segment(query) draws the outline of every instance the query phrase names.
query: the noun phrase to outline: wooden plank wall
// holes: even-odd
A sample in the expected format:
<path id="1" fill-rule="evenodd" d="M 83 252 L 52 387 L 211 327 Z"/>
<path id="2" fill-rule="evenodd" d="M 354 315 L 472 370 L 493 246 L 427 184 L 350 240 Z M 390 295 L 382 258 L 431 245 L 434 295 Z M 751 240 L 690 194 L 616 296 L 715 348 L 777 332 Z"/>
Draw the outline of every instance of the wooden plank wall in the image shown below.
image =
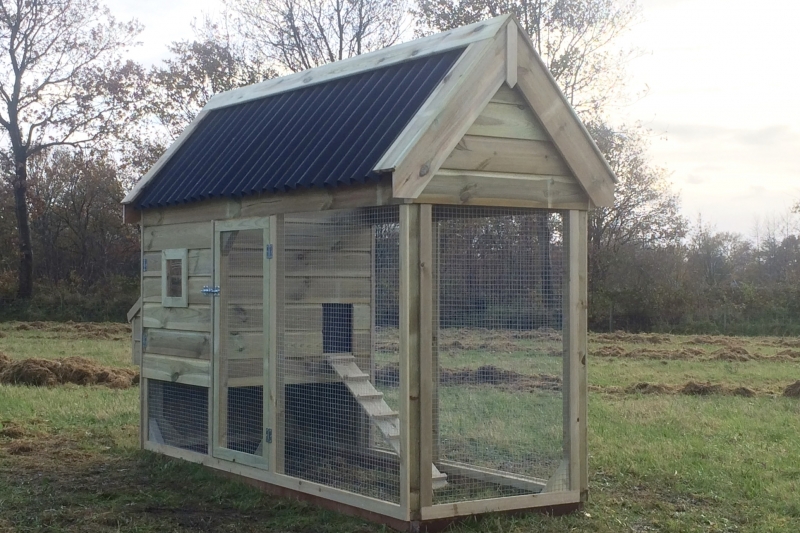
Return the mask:
<path id="1" fill-rule="evenodd" d="M 557 208 L 588 208 L 588 198 L 541 124 L 520 93 L 504 84 L 490 101 L 416 201 L 423 203 L 435 203 Z"/>
<path id="2" fill-rule="evenodd" d="M 143 373 L 144 377 L 205 386 L 210 382 L 211 331 L 211 300 L 199 292 L 204 285 L 212 285 L 212 244 L 213 240 L 212 223 L 208 221 L 144 226 L 142 235 L 143 257 L 147 267 L 142 278 Z M 161 261 L 162 250 L 174 248 L 188 248 L 188 307 L 162 308 Z"/>
<path id="3" fill-rule="evenodd" d="M 370 365 L 371 344 L 372 256 L 373 227 L 354 210 L 325 212 L 285 216 L 284 234 L 285 282 L 283 289 L 285 310 L 283 347 L 286 383 L 305 383 L 335 379 L 326 370 L 323 351 L 323 304 L 353 304 L 352 352 L 361 368 L 368 372 Z"/>

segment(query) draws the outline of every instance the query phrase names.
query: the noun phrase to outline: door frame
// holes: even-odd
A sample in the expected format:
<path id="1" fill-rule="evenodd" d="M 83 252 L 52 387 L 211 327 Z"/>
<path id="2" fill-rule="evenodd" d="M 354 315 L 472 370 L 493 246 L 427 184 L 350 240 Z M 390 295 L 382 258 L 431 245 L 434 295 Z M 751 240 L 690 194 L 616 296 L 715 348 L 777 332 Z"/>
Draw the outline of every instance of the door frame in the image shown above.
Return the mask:
<path id="1" fill-rule="evenodd" d="M 275 461 L 275 385 L 277 355 L 275 339 L 275 269 L 273 237 L 274 216 L 233 220 L 213 221 L 212 274 L 213 286 L 225 290 L 220 284 L 221 233 L 240 230 L 261 230 L 263 238 L 263 318 L 262 333 L 263 345 L 262 400 L 263 404 L 262 417 L 262 455 L 255 455 L 229 449 L 222 446 L 220 442 L 220 406 L 221 400 L 219 387 L 221 323 L 220 297 L 213 297 L 211 304 L 212 320 L 211 389 L 211 455 L 217 459 L 235 462 L 270 471 L 274 471 Z M 273 435 L 271 444 L 267 442 L 266 434 L 270 430 Z M 273 246 L 273 254 L 268 254 L 268 246 Z"/>

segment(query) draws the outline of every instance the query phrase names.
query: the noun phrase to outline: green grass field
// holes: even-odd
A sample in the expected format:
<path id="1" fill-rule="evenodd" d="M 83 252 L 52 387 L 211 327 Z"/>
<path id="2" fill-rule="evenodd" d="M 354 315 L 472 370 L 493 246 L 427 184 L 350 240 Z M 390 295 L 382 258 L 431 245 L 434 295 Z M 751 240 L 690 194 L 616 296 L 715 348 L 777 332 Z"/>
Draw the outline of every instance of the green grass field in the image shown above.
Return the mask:
<path id="1" fill-rule="evenodd" d="M 723 338 L 621 335 L 592 337 L 590 368 L 590 502 L 583 512 L 560 518 L 532 515 L 521 517 L 489 517 L 458 524 L 453 532 L 545 532 L 689 532 L 800 532 L 800 399 L 781 396 L 782 389 L 800 378 L 800 343 L 795 339 L 759 338 Z M 381 527 L 292 501 L 270 497 L 239 483 L 223 480 L 202 468 L 137 450 L 138 388 L 114 390 L 103 387 L 58 386 L 50 388 L 0 385 L 0 532 L 56 531 L 83 532 L 118 531 L 148 532 L 183 531 L 365 532 L 382 531 Z M 0 325 L 0 350 L 13 358 L 85 356 L 112 366 L 129 366 L 128 336 L 118 330 L 85 331 L 24 329 L 13 323 Z M 459 335 L 459 344 L 443 342 L 442 367 L 475 368 L 487 363 L 522 374 L 558 373 L 557 338 L 546 342 L 498 337 L 485 342 L 485 334 Z M 534 392 L 484 388 L 483 416 L 513 407 L 520 416 L 537 404 Z M 451 433 L 470 431 L 470 422 L 457 407 L 479 398 L 456 387 L 443 387 L 442 409 L 454 413 L 442 423 L 451 425 Z M 688 395 L 677 392 L 689 380 L 751 389 L 751 397 L 724 394 Z M 502 435 L 509 447 L 526 438 L 501 424 L 483 427 L 495 441 Z M 630 388 L 643 382 L 663 385 L 668 394 L 637 394 Z"/>

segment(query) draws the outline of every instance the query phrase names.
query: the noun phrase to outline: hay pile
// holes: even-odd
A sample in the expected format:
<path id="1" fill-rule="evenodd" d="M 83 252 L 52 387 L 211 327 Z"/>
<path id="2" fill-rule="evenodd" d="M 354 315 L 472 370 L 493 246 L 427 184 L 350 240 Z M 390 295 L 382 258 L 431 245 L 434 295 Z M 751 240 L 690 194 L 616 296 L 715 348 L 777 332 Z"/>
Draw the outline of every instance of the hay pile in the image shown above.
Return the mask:
<path id="1" fill-rule="evenodd" d="M 787 397 L 800 398 L 800 381 L 796 381 L 796 382 L 788 386 L 783 392 L 783 396 Z"/>
<path id="2" fill-rule="evenodd" d="M 53 360 L 34 358 L 15 360 L 0 352 L 0 383 L 5 384 L 40 386 L 52 386 L 69 383 L 80 385 L 101 385 L 117 389 L 128 388 L 138 383 L 139 379 L 138 373 L 130 369 L 106 367 L 86 358 L 80 357 L 71 357 Z"/>

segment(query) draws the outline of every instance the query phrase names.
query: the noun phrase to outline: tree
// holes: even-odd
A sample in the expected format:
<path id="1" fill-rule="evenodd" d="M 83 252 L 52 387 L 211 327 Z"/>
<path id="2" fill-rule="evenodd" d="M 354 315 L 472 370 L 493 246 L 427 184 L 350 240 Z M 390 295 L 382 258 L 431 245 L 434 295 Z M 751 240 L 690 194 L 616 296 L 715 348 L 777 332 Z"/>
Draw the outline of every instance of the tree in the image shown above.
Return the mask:
<path id="1" fill-rule="evenodd" d="M 239 87 L 256 83 L 276 76 L 276 72 L 265 61 L 261 55 L 251 53 L 251 47 L 230 29 L 228 17 L 224 14 L 219 21 L 206 17 L 201 24 L 194 26 L 195 39 L 174 42 L 167 48 L 174 56 L 164 61 L 164 66 L 153 67 L 151 71 L 147 109 L 165 128 L 172 139 L 176 138 L 213 95 Z"/>
<path id="2" fill-rule="evenodd" d="M 0 120 L 9 152 L 6 176 L 12 184 L 19 241 L 18 298 L 28 298 L 32 295 L 33 262 L 27 198 L 29 158 L 52 146 L 82 146 L 119 131 L 133 112 L 136 96 L 141 96 L 142 70 L 132 62 L 123 62 L 121 55 L 142 28 L 135 21 L 119 23 L 95 0 L 0 0 L 0 101 L 5 109 L 0 110 Z"/>
<path id="3" fill-rule="evenodd" d="M 226 0 L 226 7 L 238 17 L 238 32 L 249 44 L 252 51 L 260 51 L 268 62 L 273 62 L 290 71 L 297 72 L 389 46 L 399 41 L 404 31 L 404 18 L 407 12 L 406 0 L 278 0 L 267 2 L 260 0 Z"/>
<path id="4" fill-rule="evenodd" d="M 635 0 L 417 0 L 413 13 L 417 19 L 417 33 L 421 35 L 448 30 L 507 13 L 513 14 L 530 37 L 536 50 L 574 108 L 581 113 L 598 113 L 614 99 L 624 79 L 624 63 L 630 56 L 630 51 L 613 50 L 615 40 L 626 31 L 635 19 L 638 9 Z"/>

